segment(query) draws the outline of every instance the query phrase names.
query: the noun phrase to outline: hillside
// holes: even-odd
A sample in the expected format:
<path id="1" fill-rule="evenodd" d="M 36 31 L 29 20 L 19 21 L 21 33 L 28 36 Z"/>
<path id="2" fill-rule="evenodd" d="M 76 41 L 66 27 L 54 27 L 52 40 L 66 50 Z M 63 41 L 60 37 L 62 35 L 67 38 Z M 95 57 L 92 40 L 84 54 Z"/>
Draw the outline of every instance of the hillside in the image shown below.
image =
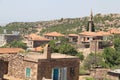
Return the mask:
<path id="1" fill-rule="evenodd" d="M 0 27 L 0 33 L 3 33 L 3 29 L 6 29 L 7 31 L 7 33 L 11 33 L 13 31 L 18 31 L 22 34 L 25 33 L 23 34 L 28 34 L 32 32 L 36 33 L 37 32 L 38 34 L 37 30 L 40 29 L 39 32 L 40 30 L 40 34 L 46 33 L 49 32 L 56 31 L 64 34 L 73 33 L 81 33 L 79 32 L 84 31 L 87 25 L 89 17 L 83 17 L 81 18 L 65 18 L 67 19 L 62 18 L 58 20 L 48 21 L 32 22 L 16 22 L 10 23 L 3 27 Z M 107 30 L 111 28 L 119 28 L 120 26 L 120 14 L 110 14 L 104 15 L 100 14 L 96 14 L 94 17 L 94 22 L 96 30 Z"/>

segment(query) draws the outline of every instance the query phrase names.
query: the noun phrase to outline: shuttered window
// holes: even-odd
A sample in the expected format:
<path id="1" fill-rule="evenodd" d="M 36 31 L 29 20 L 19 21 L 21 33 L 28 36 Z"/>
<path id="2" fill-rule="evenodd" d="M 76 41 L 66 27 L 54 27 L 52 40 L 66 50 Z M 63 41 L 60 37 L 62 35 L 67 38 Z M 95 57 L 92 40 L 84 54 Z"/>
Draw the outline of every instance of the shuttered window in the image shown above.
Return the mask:
<path id="1" fill-rule="evenodd" d="M 31 69 L 30 68 L 26 68 L 26 76 L 28 79 L 31 75 Z"/>

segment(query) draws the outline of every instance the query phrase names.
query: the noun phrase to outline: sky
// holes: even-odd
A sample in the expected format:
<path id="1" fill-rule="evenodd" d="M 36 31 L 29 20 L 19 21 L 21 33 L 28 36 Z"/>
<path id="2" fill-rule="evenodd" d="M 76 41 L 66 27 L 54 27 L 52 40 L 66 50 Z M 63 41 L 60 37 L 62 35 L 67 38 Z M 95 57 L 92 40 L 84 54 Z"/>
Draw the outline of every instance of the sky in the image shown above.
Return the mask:
<path id="1" fill-rule="evenodd" d="M 0 25 L 3 25 L 12 22 L 31 22 L 40 21 L 53 20 L 63 18 L 72 18 L 88 16 L 90 15 L 91 10 L 91 8 L 94 14 L 100 13 L 103 14 L 116 13 L 120 13 L 120 0 L 0 0 Z"/>

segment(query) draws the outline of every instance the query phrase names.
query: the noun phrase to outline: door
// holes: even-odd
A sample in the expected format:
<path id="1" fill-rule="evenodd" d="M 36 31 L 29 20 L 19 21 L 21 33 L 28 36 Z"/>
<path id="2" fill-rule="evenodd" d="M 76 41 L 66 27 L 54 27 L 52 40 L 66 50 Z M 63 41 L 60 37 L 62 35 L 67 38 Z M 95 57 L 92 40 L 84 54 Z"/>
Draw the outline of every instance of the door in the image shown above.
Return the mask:
<path id="1" fill-rule="evenodd" d="M 61 75 L 61 80 L 67 80 L 67 68 L 65 67 L 63 68 L 61 68 L 61 74 L 60 77 Z"/>
<path id="2" fill-rule="evenodd" d="M 65 67 L 61 68 L 54 68 L 52 74 L 52 80 L 67 80 L 67 68 Z"/>
<path id="3" fill-rule="evenodd" d="M 53 80 L 59 80 L 59 68 L 54 68 L 53 71 Z"/>

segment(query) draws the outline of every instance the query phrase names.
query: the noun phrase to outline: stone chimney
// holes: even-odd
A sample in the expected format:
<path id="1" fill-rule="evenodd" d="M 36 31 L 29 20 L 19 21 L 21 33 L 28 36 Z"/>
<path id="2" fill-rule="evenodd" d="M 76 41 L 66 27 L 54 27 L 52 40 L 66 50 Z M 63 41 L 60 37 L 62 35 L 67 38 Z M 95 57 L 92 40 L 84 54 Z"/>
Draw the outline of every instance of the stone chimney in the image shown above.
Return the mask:
<path id="1" fill-rule="evenodd" d="M 44 48 L 44 55 L 46 59 L 51 59 L 51 51 L 50 46 L 51 45 L 47 44 L 46 45 Z"/>

